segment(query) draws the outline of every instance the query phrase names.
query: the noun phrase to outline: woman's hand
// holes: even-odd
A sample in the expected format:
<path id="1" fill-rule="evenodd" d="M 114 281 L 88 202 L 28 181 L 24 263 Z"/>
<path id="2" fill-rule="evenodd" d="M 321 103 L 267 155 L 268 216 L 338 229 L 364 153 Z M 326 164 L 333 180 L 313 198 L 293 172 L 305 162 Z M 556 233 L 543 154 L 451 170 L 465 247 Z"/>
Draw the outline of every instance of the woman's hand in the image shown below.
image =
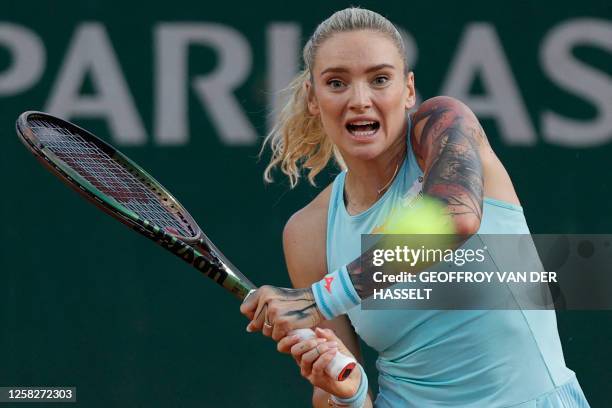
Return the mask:
<path id="1" fill-rule="evenodd" d="M 348 398 L 354 395 L 357 391 L 359 387 L 361 379 L 361 370 L 355 369 L 346 380 L 340 382 L 328 375 L 325 370 L 336 354 L 339 352 L 348 356 L 353 356 L 350 352 L 332 330 L 326 329 L 316 328 L 315 333 L 317 337 L 301 341 L 298 336 L 288 336 L 280 340 L 277 346 L 278 351 L 291 354 L 301 370 L 301 375 L 309 381 L 312 385 L 338 397 L 343 398 Z"/>
<path id="2" fill-rule="evenodd" d="M 271 337 L 277 341 L 283 338 L 292 330 L 300 328 L 310 328 L 316 326 L 323 318 L 317 307 L 311 288 L 297 289 L 280 288 L 271 286 L 262 286 L 246 298 L 240 308 L 241 312 L 251 320 L 247 327 L 247 331 L 252 332 L 261 330 L 264 335 Z"/>

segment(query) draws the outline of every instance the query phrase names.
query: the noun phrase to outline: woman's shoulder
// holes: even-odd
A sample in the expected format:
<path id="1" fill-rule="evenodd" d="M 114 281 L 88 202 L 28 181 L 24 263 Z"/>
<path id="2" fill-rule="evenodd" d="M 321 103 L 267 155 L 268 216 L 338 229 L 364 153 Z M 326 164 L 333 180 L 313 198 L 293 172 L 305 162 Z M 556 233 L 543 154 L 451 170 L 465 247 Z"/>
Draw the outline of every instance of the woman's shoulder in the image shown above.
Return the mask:
<path id="1" fill-rule="evenodd" d="M 415 111 L 411 114 L 414 124 L 413 130 L 419 139 L 425 125 L 432 120 L 436 122 L 451 122 L 458 117 L 477 122 L 477 119 L 471 109 L 461 101 L 453 97 L 441 95 L 430 98 L 422 102 Z"/>
<path id="2" fill-rule="evenodd" d="M 429 130 L 433 130 L 433 133 L 437 133 L 436 129 L 450 127 L 459 119 L 468 126 L 475 129 L 481 128 L 478 120 L 472 110 L 460 100 L 449 96 L 440 95 L 428 99 L 422 102 L 418 107 L 411 115 L 413 125 L 411 132 L 411 138 L 415 155 L 419 161 L 419 165 L 423 168 L 427 150 L 430 145 L 427 140 L 424 140 L 425 135 Z"/>
<path id="3" fill-rule="evenodd" d="M 291 242 L 296 241 L 302 241 L 302 238 L 309 237 L 318 236 L 326 232 L 327 216 L 329 202 L 331 194 L 332 185 L 331 184 L 322 191 L 309 203 L 304 207 L 292 215 L 287 222 L 283 232 L 284 240 L 289 239 Z"/>
<path id="4" fill-rule="evenodd" d="M 283 232 L 283 244 L 288 270 L 294 287 L 303 287 L 321 278 L 326 272 L 326 249 L 327 215 L 332 185 L 330 184 L 314 198 L 311 202 L 291 216 L 287 222 Z"/>
<path id="5" fill-rule="evenodd" d="M 418 107 L 416 116 L 422 115 L 426 113 L 431 113 L 431 111 L 436 109 L 445 111 L 452 110 L 458 112 L 465 113 L 469 113 L 473 114 L 470 108 L 464 103 L 460 100 L 451 96 L 439 95 L 430 98 L 422 102 Z"/>

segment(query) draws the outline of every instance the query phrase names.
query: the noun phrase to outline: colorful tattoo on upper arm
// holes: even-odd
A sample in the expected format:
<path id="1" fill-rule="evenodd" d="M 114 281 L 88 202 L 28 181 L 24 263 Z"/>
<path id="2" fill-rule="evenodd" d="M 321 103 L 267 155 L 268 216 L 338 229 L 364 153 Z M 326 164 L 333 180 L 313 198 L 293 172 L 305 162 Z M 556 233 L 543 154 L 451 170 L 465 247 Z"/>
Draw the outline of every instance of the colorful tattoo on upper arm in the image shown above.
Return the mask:
<path id="1" fill-rule="evenodd" d="M 488 143 L 482 127 L 474 117 L 463 109 L 454 108 L 447 103 L 433 103 L 430 109 L 420 111 L 415 114 L 415 126 L 424 121 L 419 144 L 419 152 L 425 161 L 425 177 L 423 189 L 424 193 L 442 200 L 448 205 L 450 215 L 454 217 L 466 216 L 475 217 L 480 221 L 482 217 L 483 177 L 483 168 L 479 153 L 479 146 Z"/>

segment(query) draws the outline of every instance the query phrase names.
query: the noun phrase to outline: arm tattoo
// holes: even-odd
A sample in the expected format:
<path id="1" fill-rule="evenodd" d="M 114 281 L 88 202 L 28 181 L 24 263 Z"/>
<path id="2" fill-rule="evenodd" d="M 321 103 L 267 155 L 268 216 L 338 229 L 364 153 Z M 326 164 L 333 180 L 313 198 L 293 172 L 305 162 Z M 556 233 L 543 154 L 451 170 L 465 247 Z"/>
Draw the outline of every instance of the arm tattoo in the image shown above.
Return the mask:
<path id="1" fill-rule="evenodd" d="M 457 222 L 459 217 L 476 217 L 480 223 L 482 216 L 483 182 L 483 168 L 479 153 L 479 147 L 487 142 L 483 130 L 475 119 L 465 116 L 461 111 L 442 104 L 435 105 L 430 109 L 415 115 L 415 125 L 422 121 L 426 121 L 422 131 L 420 150 L 426 152 L 425 159 L 425 177 L 423 189 L 424 193 L 439 199 L 447 204 L 450 214 Z"/>
<path id="2" fill-rule="evenodd" d="M 318 312 L 316 302 L 311 288 L 291 289 L 287 288 L 273 287 L 274 292 L 278 295 L 277 301 L 282 302 L 292 302 L 291 309 L 287 310 L 283 313 L 283 316 L 291 317 L 293 320 L 298 321 L 307 319 L 312 321 L 314 325 L 318 323 Z"/>

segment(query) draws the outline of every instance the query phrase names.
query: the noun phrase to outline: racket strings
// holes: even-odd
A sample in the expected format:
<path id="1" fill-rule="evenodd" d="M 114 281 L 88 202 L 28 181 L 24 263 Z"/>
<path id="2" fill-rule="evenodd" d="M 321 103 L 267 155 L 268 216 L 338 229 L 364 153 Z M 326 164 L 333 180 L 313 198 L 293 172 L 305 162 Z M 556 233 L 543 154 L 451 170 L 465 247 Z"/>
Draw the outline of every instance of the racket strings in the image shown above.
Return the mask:
<path id="1" fill-rule="evenodd" d="M 30 127 L 43 145 L 94 186 L 103 193 L 113 198 L 142 218 L 172 233 L 187 237 L 194 237 L 196 233 L 190 224 L 176 207 L 169 201 L 168 205 L 175 210 L 173 211 L 161 202 L 168 199 L 152 184 L 146 183 L 146 179 L 137 177 L 95 144 L 86 140 L 82 136 L 47 121 L 31 120 Z"/>

